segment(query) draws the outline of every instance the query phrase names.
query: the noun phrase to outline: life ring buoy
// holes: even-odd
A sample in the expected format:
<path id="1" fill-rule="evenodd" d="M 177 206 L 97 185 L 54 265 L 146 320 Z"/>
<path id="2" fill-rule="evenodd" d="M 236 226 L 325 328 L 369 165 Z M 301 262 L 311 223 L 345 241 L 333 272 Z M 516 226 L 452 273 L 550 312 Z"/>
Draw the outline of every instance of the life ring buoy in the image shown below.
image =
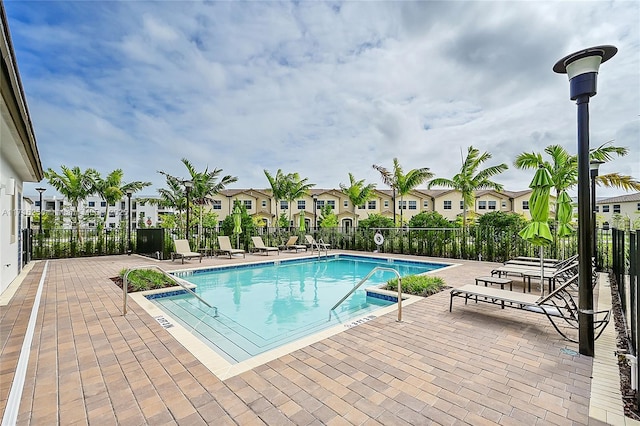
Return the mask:
<path id="1" fill-rule="evenodd" d="M 384 242 L 384 238 L 382 234 L 380 233 L 376 233 L 374 236 L 374 240 L 375 244 L 379 246 L 383 244 Z"/>

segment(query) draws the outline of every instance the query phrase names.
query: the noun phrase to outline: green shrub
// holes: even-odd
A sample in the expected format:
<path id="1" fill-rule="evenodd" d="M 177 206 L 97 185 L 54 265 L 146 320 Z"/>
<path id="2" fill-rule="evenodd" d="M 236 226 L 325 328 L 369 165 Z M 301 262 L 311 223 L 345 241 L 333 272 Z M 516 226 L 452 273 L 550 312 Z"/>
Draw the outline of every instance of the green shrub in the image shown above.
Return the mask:
<path id="1" fill-rule="evenodd" d="M 427 275 L 410 275 L 402 278 L 402 292 L 414 295 L 425 297 L 440 292 L 445 286 L 444 280 L 439 277 Z M 395 291 L 397 291 L 398 278 L 393 278 L 387 282 L 385 289 Z"/>
<path id="2" fill-rule="evenodd" d="M 162 273 L 154 270 L 142 269 L 130 271 L 128 278 L 128 283 L 130 286 L 132 292 L 143 291 L 163 288 L 175 285 L 175 284 L 172 280 Z M 127 269 L 122 269 L 119 274 L 123 279 Z"/>

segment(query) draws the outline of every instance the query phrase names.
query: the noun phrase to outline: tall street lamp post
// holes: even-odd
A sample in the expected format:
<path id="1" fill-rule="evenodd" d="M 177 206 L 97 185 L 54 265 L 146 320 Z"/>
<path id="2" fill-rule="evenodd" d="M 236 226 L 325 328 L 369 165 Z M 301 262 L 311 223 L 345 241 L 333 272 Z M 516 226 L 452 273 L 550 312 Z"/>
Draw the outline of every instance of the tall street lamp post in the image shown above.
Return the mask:
<path id="1" fill-rule="evenodd" d="M 126 192 L 128 200 L 128 255 L 130 256 L 132 252 L 131 233 L 131 199 L 133 191 L 132 189 L 127 189 Z"/>
<path id="2" fill-rule="evenodd" d="M 604 161 L 596 160 L 591 160 L 590 163 L 591 192 L 591 206 L 592 214 L 591 218 L 592 232 L 592 255 L 594 259 L 594 264 L 597 269 L 597 260 L 598 256 L 597 251 L 596 212 L 596 179 L 598 175 L 599 170 L 599 166 L 604 163 Z"/>
<path id="3" fill-rule="evenodd" d="M 315 194 L 312 196 L 313 200 L 313 205 L 314 223 L 314 232 L 317 232 L 317 195 Z"/>
<path id="4" fill-rule="evenodd" d="M 35 189 L 39 192 L 39 234 L 43 233 L 42 223 L 43 205 L 43 194 L 46 190 L 46 188 L 45 188 L 40 187 Z"/>
<path id="5" fill-rule="evenodd" d="M 189 229 L 190 225 L 189 221 L 190 199 L 189 194 L 190 196 L 190 191 L 193 186 L 193 182 L 191 181 L 184 181 L 184 183 L 186 194 L 186 236 L 187 242 L 189 239 Z"/>
<path id="6" fill-rule="evenodd" d="M 579 346 L 579 353 L 588 356 L 594 356 L 594 333 L 592 273 L 591 265 L 592 257 L 590 240 L 591 226 L 590 202 L 589 179 L 589 111 L 588 106 L 590 98 L 597 93 L 597 76 L 600 64 L 608 60 L 617 53 L 617 47 L 605 45 L 584 49 L 566 56 L 558 61 L 553 68 L 554 73 L 568 74 L 570 85 L 570 99 L 575 100 L 577 105 L 578 173 L 578 228 L 579 276 L 578 280 L 579 288 L 578 300 Z"/>

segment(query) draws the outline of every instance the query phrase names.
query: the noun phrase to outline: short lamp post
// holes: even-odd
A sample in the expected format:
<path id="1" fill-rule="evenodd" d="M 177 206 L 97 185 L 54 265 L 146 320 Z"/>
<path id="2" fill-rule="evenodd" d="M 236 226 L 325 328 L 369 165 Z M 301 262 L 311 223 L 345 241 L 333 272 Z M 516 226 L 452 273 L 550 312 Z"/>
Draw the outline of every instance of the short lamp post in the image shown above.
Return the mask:
<path id="1" fill-rule="evenodd" d="M 591 160 L 590 163 L 591 192 L 591 204 L 592 214 L 591 218 L 592 232 L 592 255 L 594 259 L 594 264 L 597 269 L 597 261 L 598 255 L 597 251 L 596 208 L 596 179 L 598 175 L 599 170 L 599 166 L 604 163 L 604 161 L 596 160 Z"/>
<path id="2" fill-rule="evenodd" d="M 313 205 L 314 223 L 314 232 L 317 232 L 317 195 L 315 194 L 312 196 L 313 200 Z"/>
<path id="3" fill-rule="evenodd" d="M 190 205 L 190 193 L 191 189 L 193 186 L 193 182 L 191 181 L 184 181 L 184 183 L 186 194 L 186 236 L 187 242 L 189 239 L 189 230 L 190 224 L 189 220 L 190 216 L 189 217 Z"/>
<path id="4" fill-rule="evenodd" d="M 578 175 L 578 230 L 579 276 L 578 280 L 579 292 L 578 299 L 579 353 L 593 358 L 595 342 L 594 333 L 592 273 L 592 245 L 589 238 L 591 233 L 590 192 L 588 183 L 589 179 L 589 99 L 597 93 L 597 76 L 600 64 L 612 58 L 617 52 L 617 47 L 605 45 L 584 49 L 566 56 L 558 61 L 553 68 L 554 73 L 567 74 L 570 84 L 570 99 L 575 100 L 577 105 Z"/>
<path id="5" fill-rule="evenodd" d="M 35 189 L 39 192 L 39 234 L 42 235 L 43 231 L 43 221 L 42 217 L 43 211 L 43 194 L 46 190 L 46 188 L 45 188 L 40 187 Z"/>
<path id="6" fill-rule="evenodd" d="M 131 199 L 133 191 L 132 189 L 127 189 L 126 191 L 128 202 L 128 255 L 130 256 L 132 252 L 131 233 Z"/>

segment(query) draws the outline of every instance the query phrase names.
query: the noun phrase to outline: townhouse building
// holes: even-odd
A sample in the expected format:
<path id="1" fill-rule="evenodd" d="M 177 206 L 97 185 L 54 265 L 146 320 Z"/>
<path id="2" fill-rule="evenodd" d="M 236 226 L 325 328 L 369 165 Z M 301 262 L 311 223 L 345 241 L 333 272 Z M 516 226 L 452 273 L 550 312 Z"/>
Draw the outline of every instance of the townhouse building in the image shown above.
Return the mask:
<path id="1" fill-rule="evenodd" d="M 234 204 L 238 200 L 246 209 L 248 214 L 263 221 L 266 227 L 275 226 L 278 216 L 284 214 L 290 222 L 290 226 L 298 226 L 302 215 L 308 228 L 316 227 L 323 208 L 328 205 L 337 217 L 339 226 L 346 229 L 356 226 L 358 222 L 374 214 L 392 218 L 395 210 L 396 217 L 406 223 L 414 216 L 422 212 L 437 212 L 448 220 L 453 221 L 463 213 L 462 194 L 456 190 L 428 189 L 416 189 L 401 197 L 395 196 L 391 190 L 375 190 L 372 198 L 362 205 L 353 206 L 349 198 L 338 189 L 312 189 L 308 195 L 292 202 L 273 199 L 270 189 L 226 189 L 211 197 L 210 211 L 216 214 L 219 225 L 232 213 Z M 468 210 L 468 214 L 480 215 L 497 211 L 516 213 L 530 219 L 528 202 L 532 190 L 518 191 L 499 191 L 485 190 L 476 192 L 474 205 Z M 107 206 L 106 202 L 95 195 L 83 201 L 79 207 L 81 218 L 81 226 L 85 228 L 95 228 L 106 216 L 106 227 L 115 228 L 127 225 L 128 203 L 126 197 Z M 176 213 L 171 209 L 162 208 L 147 200 L 158 197 L 141 195 L 131 197 L 131 222 L 134 229 L 142 221 L 146 227 L 158 227 L 164 215 Z M 62 218 L 63 226 L 71 226 L 71 204 L 59 196 L 43 197 L 43 212 L 50 212 Z M 39 199 L 33 196 L 35 212 L 39 210 Z"/>
<path id="2" fill-rule="evenodd" d="M 601 199 L 596 201 L 596 219 L 598 227 L 615 227 L 620 228 L 624 227 L 628 217 L 629 226 L 633 229 L 640 229 L 640 192 L 637 193 Z"/>

